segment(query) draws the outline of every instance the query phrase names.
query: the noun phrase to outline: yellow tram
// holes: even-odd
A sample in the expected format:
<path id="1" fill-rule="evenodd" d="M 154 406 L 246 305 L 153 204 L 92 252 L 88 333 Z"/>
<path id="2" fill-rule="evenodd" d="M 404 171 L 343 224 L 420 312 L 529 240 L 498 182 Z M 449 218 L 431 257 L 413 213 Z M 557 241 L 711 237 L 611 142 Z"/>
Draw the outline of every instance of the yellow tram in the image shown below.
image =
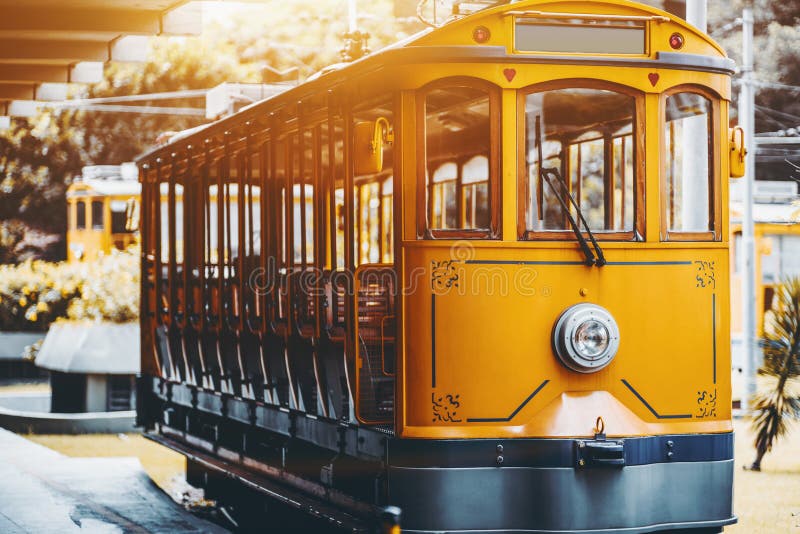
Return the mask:
<path id="1" fill-rule="evenodd" d="M 329 69 L 303 84 L 142 156 L 142 375 L 138 397 L 140 422 L 151 436 L 188 456 L 190 479 L 243 515 L 261 509 L 257 495 L 303 511 L 333 528 L 365 532 L 386 504 L 400 507 L 407 532 L 649 532 L 663 530 L 716 532 L 736 520 L 732 512 L 733 442 L 731 418 L 728 176 L 742 173 L 742 135 L 727 128 L 733 63 L 709 37 L 667 13 L 630 1 L 525 0 L 466 15 L 350 64 Z M 282 529 L 268 513 L 260 527 Z"/>
<path id="2" fill-rule="evenodd" d="M 67 229 L 67 253 L 69 261 L 93 260 L 114 250 L 124 250 L 137 241 L 137 236 L 129 224 L 131 203 L 139 198 L 140 186 L 136 179 L 136 168 L 131 162 L 120 166 L 114 165 L 85 166 L 81 178 L 70 185 L 66 192 L 68 222 Z"/>

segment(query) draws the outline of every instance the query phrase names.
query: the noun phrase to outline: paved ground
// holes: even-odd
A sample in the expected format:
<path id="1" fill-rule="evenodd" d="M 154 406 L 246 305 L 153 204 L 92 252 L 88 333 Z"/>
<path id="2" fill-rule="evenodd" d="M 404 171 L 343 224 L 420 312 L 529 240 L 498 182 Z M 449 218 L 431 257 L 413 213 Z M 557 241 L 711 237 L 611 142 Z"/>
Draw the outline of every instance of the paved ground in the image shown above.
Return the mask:
<path id="1" fill-rule="evenodd" d="M 153 483 L 135 458 L 70 458 L 0 428 L 0 532 L 7 534 L 30 533 L 39 534 L 85 532 L 101 534 L 132 533 L 136 534 L 153 533 L 195 533 L 222 534 L 228 531 L 190 514 L 175 503 Z"/>

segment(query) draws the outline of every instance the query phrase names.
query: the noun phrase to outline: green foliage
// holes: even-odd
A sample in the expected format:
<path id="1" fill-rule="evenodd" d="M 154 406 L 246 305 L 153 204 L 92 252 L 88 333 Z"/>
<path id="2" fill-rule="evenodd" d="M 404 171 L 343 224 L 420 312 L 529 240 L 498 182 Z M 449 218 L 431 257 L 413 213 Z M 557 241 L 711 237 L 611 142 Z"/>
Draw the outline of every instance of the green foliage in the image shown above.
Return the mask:
<path id="1" fill-rule="evenodd" d="M 764 362 L 758 373 L 769 378 L 771 383 L 767 390 L 759 392 L 754 400 L 754 410 L 753 427 L 756 433 L 755 446 L 758 455 L 751 468 L 759 471 L 762 457 L 770 451 L 775 441 L 787 433 L 790 421 L 800 419 L 800 398 L 797 391 L 793 390 L 793 382 L 800 378 L 800 277 L 783 282 L 776 290 L 777 307 L 771 314 L 762 344 L 764 355 Z"/>
<path id="2" fill-rule="evenodd" d="M 148 61 L 142 65 L 113 63 L 106 67 L 104 81 L 90 86 L 84 97 L 91 98 L 155 93 L 190 89 L 204 89 L 213 87 L 225 81 L 253 81 L 252 71 L 231 60 L 233 50 L 200 38 L 180 39 L 153 39 Z M 207 121 L 201 117 L 79 111 L 74 114 L 67 127 L 75 133 L 73 140 L 79 147 L 83 160 L 92 164 L 117 164 L 132 160 L 154 144 L 159 134 L 168 131 L 178 131 L 199 125 Z M 194 99 L 162 100 L 135 103 L 162 107 L 185 107 L 204 108 L 204 97 Z"/>
<path id="3" fill-rule="evenodd" d="M 133 247 L 126 252 L 115 251 L 92 262 L 55 263 L 29 260 L 15 265 L 0 265 L 0 331 L 46 331 L 52 322 L 61 319 L 80 321 L 105 321 L 118 323 L 133 322 L 138 319 L 139 299 L 139 251 L 137 247 Z"/>
<path id="4" fill-rule="evenodd" d="M 82 162 L 78 148 L 74 145 L 73 133 L 67 124 L 69 116 L 65 114 L 53 120 L 48 116 L 34 122 L 23 120 L 15 121 L 14 127 L 0 136 L 0 222 L 0 264 L 33 255 L 52 258 L 63 257 L 63 247 L 52 246 L 55 240 L 46 237 L 51 234 L 64 236 L 66 225 L 66 206 L 64 196 L 68 182 L 80 169 Z"/>
<path id="5" fill-rule="evenodd" d="M 26 261 L 14 266 L 0 266 L 0 331 L 46 331 L 50 323 L 60 317 L 66 317 L 70 300 L 79 297 L 78 285 L 62 276 L 54 264 L 38 261 Z"/>

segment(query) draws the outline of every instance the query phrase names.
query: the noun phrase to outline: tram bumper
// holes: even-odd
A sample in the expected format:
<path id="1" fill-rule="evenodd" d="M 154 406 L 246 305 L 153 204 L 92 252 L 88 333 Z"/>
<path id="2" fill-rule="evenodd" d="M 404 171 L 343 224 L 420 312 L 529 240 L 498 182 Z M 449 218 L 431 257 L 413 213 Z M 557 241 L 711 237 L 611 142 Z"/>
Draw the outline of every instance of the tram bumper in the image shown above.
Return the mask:
<path id="1" fill-rule="evenodd" d="M 580 456 L 575 452 L 580 440 L 483 440 L 479 443 L 453 440 L 435 442 L 431 455 L 392 454 L 390 445 L 389 494 L 391 503 L 403 509 L 403 532 L 435 533 L 448 532 L 490 532 L 507 531 L 537 533 L 573 532 L 584 533 L 618 532 L 635 533 L 690 529 L 714 532 L 737 520 L 732 512 L 733 460 L 731 434 L 698 436 L 666 436 L 623 439 L 626 465 L 600 464 L 579 466 Z M 493 466 L 484 461 L 480 448 L 492 453 Z M 419 442 L 410 447 L 420 453 Z M 414 457 L 421 460 L 417 466 L 412 465 Z"/>

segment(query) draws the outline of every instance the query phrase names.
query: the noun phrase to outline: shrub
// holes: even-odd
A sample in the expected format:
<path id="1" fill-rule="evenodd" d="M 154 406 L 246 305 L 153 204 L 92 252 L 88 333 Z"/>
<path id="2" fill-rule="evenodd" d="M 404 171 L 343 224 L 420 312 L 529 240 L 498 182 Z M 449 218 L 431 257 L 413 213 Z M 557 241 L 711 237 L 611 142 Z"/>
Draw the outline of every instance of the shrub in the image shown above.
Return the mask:
<path id="1" fill-rule="evenodd" d="M 137 249 L 132 248 L 124 252 L 115 251 L 92 262 L 62 263 L 51 263 L 40 261 L 28 261 L 15 265 L 0 265 L 0 331 L 45 331 L 53 321 L 64 319 L 74 320 L 107 321 L 118 323 L 132 322 L 138 320 L 139 292 L 139 261 Z"/>

